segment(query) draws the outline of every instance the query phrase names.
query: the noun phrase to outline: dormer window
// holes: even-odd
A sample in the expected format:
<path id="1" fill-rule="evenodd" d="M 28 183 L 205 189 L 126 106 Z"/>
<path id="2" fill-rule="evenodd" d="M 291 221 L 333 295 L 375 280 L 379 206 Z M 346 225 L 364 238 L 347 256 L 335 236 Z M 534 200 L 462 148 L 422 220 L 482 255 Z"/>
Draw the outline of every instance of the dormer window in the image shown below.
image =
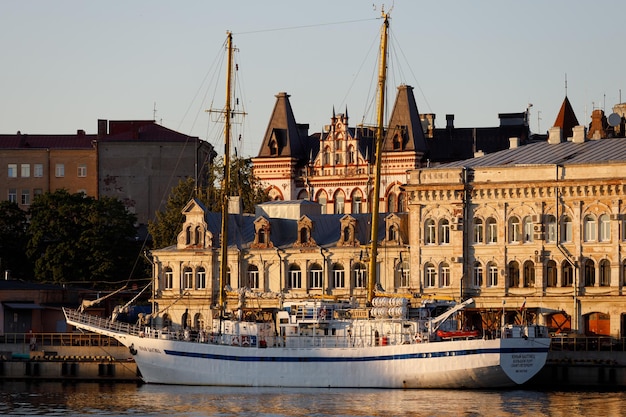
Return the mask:
<path id="1" fill-rule="evenodd" d="M 385 227 L 386 229 L 385 238 L 382 244 L 396 246 L 403 245 L 404 241 L 401 226 L 402 221 L 401 217 L 395 214 L 389 214 L 385 219 Z"/>
<path id="2" fill-rule="evenodd" d="M 273 138 L 270 142 L 269 146 L 270 150 L 270 155 L 274 156 L 277 155 L 278 155 L 278 145 L 276 140 L 274 139 Z"/>
<path id="3" fill-rule="evenodd" d="M 310 218 L 303 216 L 298 222 L 298 236 L 297 240 L 294 244 L 294 246 L 299 247 L 305 247 L 316 246 L 317 244 L 313 238 L 312 235 L 313 224 Z"/>
<path id="4" fill-rule="evenodd" d="M 402 140 L 400 135 L 399 134 L 395 134 L 393 138 L 393 150 L 401 150 L 402 148 Z"/>
<path id="5" fill-rule="evenodd" d="M 273 247 L 270 237 L 271 226 L 269 220 L 263 217 L 258 217 L 254 222 L 255 232 L 255 236 L 254 241 L 251 245 L 251 247 L 256 248 L 260 248 L 264 249 Z"/>
<path id="6" fill-rule="evenodd" d="M 355 218 L 349 215 L 346 215 L 340 220 L 341 224 L 341 232 L 340 239 L 337 244 L 339 246 L 357 246 L 360 244 L 356 237 L 356 224 L 357 222 Z"/>

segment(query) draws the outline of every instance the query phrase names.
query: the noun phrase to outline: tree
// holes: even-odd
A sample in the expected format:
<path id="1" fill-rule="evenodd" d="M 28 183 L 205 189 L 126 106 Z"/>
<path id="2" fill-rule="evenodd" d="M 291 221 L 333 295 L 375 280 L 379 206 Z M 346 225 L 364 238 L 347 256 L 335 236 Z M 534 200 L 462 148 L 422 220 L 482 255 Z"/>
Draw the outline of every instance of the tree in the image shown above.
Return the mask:
<path id="1" fill-rule="evenodd" d="M 94 284 L 111 283 L 118 285 L 120 281 L 130 278 L 138 251 L 135 226 L 136 216 L 128 212 L 119 200 L 107 197 L 97 200 L 82 193 L 69 194 L 65 189 L 51 193 L 46 193 L 35 198 L 29 212 L 31 218 L 28 233 L 27 255 L 34 263 L 35 279 L 44 282 L 64 283 L 75 282 L 90 282 Z"/>
<path id="2" fill-rule="evenodd" d="M 172 189 L 164 212 L 157 212 L 155 222 L 150 222 L 148 229 L 153 241 L 153 247 L 160 248 L 175 244 L 178 233 L 182 230 L 183 217 L 181 211 L 191 198 L 195 197 L 204 204 L 208 211 L 217 212 L 221 211 L 221 197 L 222 193 L 221 184 L 224 177 L 223 157 L 216 160 L 203 183 L 207 184 L 206 188 L 197 189 L 194 179 L 181 180 L 177 186 Z M 256 205 L 269 200 L 269 196 L 263 189 L 259 180 L 252 173 L 252 163 L 250 158 L 232 158 L 231 163 L 231 171 L 230 194 L 241 196 L 244 212 L 253 213 Z"/>
<path id="3" fill-rule="evenodd" d="M 9 271 L 12 277 L 23 278 L 30 278 L 32 275 L 32 269 L 25 254 L 27 238 L 26 230 L 27 226 L 27 219 L 26 212 L 20 209 L 17 203 L 6 201 L 0 201 L 0 268 L 2 272 Z"/>

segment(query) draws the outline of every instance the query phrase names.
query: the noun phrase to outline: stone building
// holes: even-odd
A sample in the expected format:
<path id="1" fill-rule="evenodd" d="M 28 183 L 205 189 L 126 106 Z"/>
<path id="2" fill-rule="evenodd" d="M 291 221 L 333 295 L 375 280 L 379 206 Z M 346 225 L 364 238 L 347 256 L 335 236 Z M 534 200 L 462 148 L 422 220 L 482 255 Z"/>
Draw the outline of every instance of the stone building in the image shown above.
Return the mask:
<path id="1" fill-rule="evenodd" d="M 482 328 L 489 328 L 501 321 L 503 311 L 507 320 L 533 319 L 546 324 L 555 332 L 574 332 L 624 337 L 626 329 L 626 256 L 626 137 L 595 137 L 589 140 L 584 126 L 570 126 L 572 134 L 568 137 L 562 134 L 575 119 L 563 112 L 572 112 L 567 98 L 546 141 L 517 147 L 514 140 L 510 149 L 470 159 L 412 171 L 404 189 L 408 194 L 411 258 L 411 276 L 420 293 L 441 296 L 474 297 Z"/>

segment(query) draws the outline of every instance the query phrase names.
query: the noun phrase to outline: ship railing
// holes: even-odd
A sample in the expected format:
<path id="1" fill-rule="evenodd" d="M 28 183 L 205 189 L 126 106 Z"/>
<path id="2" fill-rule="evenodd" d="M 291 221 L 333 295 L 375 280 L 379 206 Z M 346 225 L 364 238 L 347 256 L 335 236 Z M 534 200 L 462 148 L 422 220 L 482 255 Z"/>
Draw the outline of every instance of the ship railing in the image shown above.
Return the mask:
<path id="1" fill-rule="evenodd" d="M 68 319 L 76 323 L 103 330 L 107 330 L 112 332 L 125 334 L 138 335 L 142 332 L 140 327 L 132 324 L 121 322 L 112 321 L 104 318 L 88 314 L 82 313 L 78 311 L 64 308 L 63 311 Z"/>

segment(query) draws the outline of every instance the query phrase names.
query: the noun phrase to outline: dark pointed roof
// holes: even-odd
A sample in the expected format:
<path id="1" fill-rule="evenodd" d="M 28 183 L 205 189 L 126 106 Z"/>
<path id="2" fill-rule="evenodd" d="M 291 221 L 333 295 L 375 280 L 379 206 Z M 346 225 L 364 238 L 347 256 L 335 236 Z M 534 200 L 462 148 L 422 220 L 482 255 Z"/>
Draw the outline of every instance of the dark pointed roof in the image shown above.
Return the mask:
<path id="1" fill-rule="evenodd" d="M 428 147 L 420 119 L 419 113 L 413 92 L 413 87 L 403 84 L 398 87 L 398 92 L 388 125 L 383 151 L 393 151 L 393 138 L 400 130 L 402 136 L 403 142 L 402 150 L 415 151 L 419 153 L 427 153 Z"/>
<path id="2" fill-rule="evenodd" d="M 305 155 L 307 150 L 304 147 L 303 140 L 300 136 L 299 128 L 294 116 L 289 100 L 289 95 L 284 92 L 280 92 L 275 96 L 277 99 L 265 134 L 262 143 L 261 148 L 258 154 L 259 157 L 268 157 L 272 156 L 277 157 L 292 156 L 297 158 L 301 158 Z M 277 144 L 277 152 L 272 154 L 271 143 L 275 140 Z"/>
<path id="3" fill-rule="evenodd" d="M 573 127 L 578 126 L 579 124 L 569 100 L 566 95 L 559 112 L 554 123 L 554 127 L 560 127 L 564 138 L 568 138 L 573 136 Z"/>

